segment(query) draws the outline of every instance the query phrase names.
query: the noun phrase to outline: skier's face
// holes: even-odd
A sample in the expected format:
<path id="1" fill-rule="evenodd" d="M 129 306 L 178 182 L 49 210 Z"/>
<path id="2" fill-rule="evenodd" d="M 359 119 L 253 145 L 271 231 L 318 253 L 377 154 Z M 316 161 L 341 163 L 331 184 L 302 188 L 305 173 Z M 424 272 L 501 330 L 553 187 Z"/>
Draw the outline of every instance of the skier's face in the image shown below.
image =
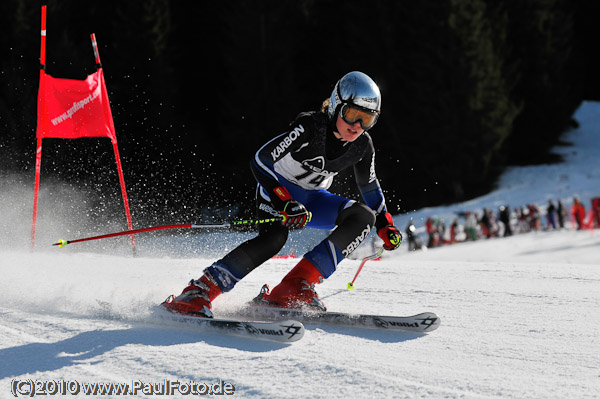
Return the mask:
<path id="1" fill-rule="evenodd" d="M 336 121 L 336 128 L 337 132 L 334 132 L 337 138 L 341 139 L 343 141 L 351 142 L 357 139 L 364 131 L 359 120 L 353 124 L 350 124 L 344 121 L 344 120 L 339 114 Z"/>

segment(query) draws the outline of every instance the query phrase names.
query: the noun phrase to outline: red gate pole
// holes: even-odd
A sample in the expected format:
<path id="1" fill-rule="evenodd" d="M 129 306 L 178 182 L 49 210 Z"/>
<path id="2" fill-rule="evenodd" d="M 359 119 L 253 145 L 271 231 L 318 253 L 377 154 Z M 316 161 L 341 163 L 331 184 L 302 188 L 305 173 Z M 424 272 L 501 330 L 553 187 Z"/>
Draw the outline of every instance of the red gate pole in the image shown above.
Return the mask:
<path id="1" fill-rule="evenodd" d="M 37 216 L 39 192 L 39 188 L 41 168 L 42 148 L 42 138 L 38 138 L 37 141 L 36 155 L 35 178 L 34 197 L 32 221 L 31 236 L 31 248 L 35 247 L 35 236 L 36 232 Z M 41 96 L 45 89 L 44 85 L 45 63 L 46 41 L 46 8 L 45 4 L 42 8 L 41 31 L 40 65 L 40 91 L 39 95 Z M 45 111 L 39 107 L 44 107 L 38 99 L 38 113 Z"/>
<path id="2" fill-rule="evenodd" d="M 112 142 L 118 173 L 122 196 L 129 230 L 133 230 L 131 215 L 125 184 L 123 172 L 115 134 Z M 97 70 L 99 70 L 101 74 L 102 96 L 104 96 L 107 92 L 100 58 L 96 38 L 94 33 L 91 34 L 91 39 Z M 104 108 L 105 112 L 109 114 L 106 119 L 111 123 L 113 132 L 115 130 L 109 103 L 108 96 L 102 100 L 107 104 Z M 131 233 L 131 244 L 135 249 L 135 236 Z"/>

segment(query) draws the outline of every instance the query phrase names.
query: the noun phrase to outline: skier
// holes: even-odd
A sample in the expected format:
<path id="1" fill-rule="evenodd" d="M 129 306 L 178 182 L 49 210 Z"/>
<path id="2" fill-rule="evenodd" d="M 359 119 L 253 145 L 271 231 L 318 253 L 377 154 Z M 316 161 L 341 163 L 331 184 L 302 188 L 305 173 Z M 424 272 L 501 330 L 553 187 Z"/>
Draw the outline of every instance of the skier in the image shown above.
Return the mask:
<path id="1" fill-rule="evenodd" d="M 163 305 L 174 312 L 202 317 L 213 317 L 211 303 L 220 294 L 229 291 L 246 275 L 279 252 L 287 240 L 289 229 L 308 227 L 333 230 L 329 236 L 302 257 L 299 263 L 271 291 L 265 284 L 255 301 L 270 306 L 327 310 L 313 287 L 330 276 L 341 261 L 356 249 L 375 226 L 385 249 L 393 250 L 399 247 L 402 237 L 386 207 L 384 197 L 375 173 L 375 153 L 371 137 L 367 132 L 375 125 L 380 114 L 381 100 L 379 88 L 371 78 L 363 73 L 355 71 L 345 75 L 337 82 L 329 99 L 325 100 L 320 111 L 301 112 L 284 133 L 274 138 L 259 149 L 251 163 L 251 169 L 257 181 L 256 210 L 258 218 L 283 217 L 282 224 L 259 225 L 258 236 L 245 242 L 204 270 L 204 274 L 198 280 L 192 280 L 178 297 L 171 296 Z M 352 165 L 356 181 L 366 205 L 328 191 L 336 174 Z"/>

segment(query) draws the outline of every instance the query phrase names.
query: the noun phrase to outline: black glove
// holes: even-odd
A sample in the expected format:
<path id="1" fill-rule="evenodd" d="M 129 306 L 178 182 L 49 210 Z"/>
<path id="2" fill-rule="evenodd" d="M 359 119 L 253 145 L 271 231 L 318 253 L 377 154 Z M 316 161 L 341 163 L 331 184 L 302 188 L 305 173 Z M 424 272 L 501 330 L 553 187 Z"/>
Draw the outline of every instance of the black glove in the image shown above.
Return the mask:
<path id="1" fill-rule="evenodd" d="M 378 236 L 384 241 L 383 249 L 389 250 L 393 250 L 397 249 L 400 245 L 402 241 L 402 235 L 398 229 L 394 225 L 392 217 L 390 213 L 386 212 L 377 216 L 376 224 Z"/>
<path id="2" fill-rule="evenodd" d="M 290 200 L 284 205 L 284 209 L 280 212 L 283 217 L 282 224 L 287 227 L 291 229 L 296 228 L 301 228 L 305 226 L 311 219 L 311 214 L 302 204 L 294 200 Z"/>

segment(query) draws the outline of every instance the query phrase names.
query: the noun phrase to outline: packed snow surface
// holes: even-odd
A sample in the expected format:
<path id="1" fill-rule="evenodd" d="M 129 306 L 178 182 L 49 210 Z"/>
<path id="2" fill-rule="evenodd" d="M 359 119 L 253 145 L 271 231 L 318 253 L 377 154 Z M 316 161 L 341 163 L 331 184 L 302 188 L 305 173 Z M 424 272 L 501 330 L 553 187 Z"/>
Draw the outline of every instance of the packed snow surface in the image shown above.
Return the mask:
<path id="1" fill-rule="evenodd" d="M 6 185 L 0 194 L 7 210 L 0 215 L 0 396 L 7 399 L 20 389 L 26 393 L 30 381 L 51 391 L 55 383 L 73 389 L 92 383 L 130 384 L 138 397 L 157 397 L 162 384 L 196 384 L 194 389 L 205 386 L 243 398 L 564 398 L 597 398 L 600 394 L 600 255 L 600 231 L 566 228 L 443 246 L 425 251 L 408 252 L 405 247 L 385 254 L 380 261 L 367 261 L 351 292 L 346 289 L 361 261 L 345 259 L 334 275 L 316 288 L 330 310 L 360 313 L 410 315 L 425 311 L 433 311 L 443 320 L 439 329 L 427 335 L 309 324 L 303 340 L 290 345 L 229 336 L 197 330 L 152 324 L 152 308 L 173 293 L 179 293 L 189 279 L 199 277 L 203 269 L 218 257 L 213 252 L 189 251 L 189 242 L 198 243 L 193 236 L 159 236 L 145 241 L 140 235 L 138 256 L 132 257 L 127 238 L 104 240 L 103 244 L 80 243 L 61 248 L 49 246 L 59 238 L 71 239 L 77 219 L 68 222 L 69 214 L 59 209 L 48 210 L 40 203 L 41 222 L 35 251 L 28 249 L 33 181 Z M 575 116 L 582 126 L 563 137 L 574 145 L 555 149 L 564 155 L 565 163 L 510 169 L 503 175 L 495 192 L 462 204 L 421 210 L 395 217 L 401 229 L 411 217 L 418 223 L 429 215 L 441 216 L 507 204 L 518 206 L 534 202 L 544 205 L 548 199 L 561 199 L 568 205 L 576 194 L 589 209 L 589 198 L 600 195 L 600 162 L 596 154 L 600 138 L 600 103 L 584 103 Z M 277 284 L 298 259 L 271 259 L 214 302 L 214 313 L 231 315 L 256 295 L 263 283 Z M 231 248 L 232 242 L 217 240 L 210 245 Z M 151 243 L 169 241 L 169 252 Z M 184 397 L 185 391 L 174 390 L 172 397 Z M 114 226 L 107 226 L 106 233 L 116 231 Z M 156 394 L 148 393 L 152 383 Z"/>

